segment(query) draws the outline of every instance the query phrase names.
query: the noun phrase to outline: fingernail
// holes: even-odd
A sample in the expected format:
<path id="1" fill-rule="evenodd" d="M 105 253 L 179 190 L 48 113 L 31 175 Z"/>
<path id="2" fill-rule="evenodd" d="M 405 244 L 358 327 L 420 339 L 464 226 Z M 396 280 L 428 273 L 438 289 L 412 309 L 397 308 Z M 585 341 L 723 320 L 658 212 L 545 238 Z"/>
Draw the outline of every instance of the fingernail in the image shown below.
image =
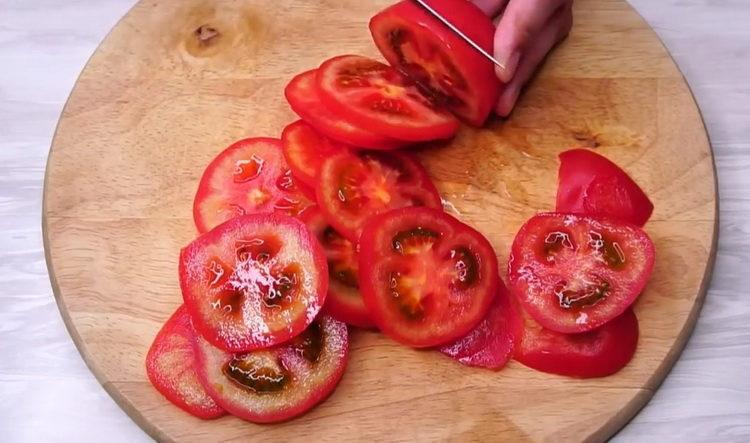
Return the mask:
<path id="1" fill-rule="evenodd" d="M 510 114 L 514 107 L 517 101 L 520 94 L 520 88 L 516 87 L 511 87 L 503 91 L 498 102 L 496 110 L 497 114 L 502 117 L 506 117 Z"/>
<path id="2" fill-rule="evenodd" d="M 517 68 L 520 58 L 520 52 L 516 51 L 509 56 L 510 57 L 504 58 L 501 56 L 497 56 L 499 62 L 503 64 L 504 68 L 497 66 L 495 68 L 497 77 L 504 83 L 508 83 L 513 77 Z"/>

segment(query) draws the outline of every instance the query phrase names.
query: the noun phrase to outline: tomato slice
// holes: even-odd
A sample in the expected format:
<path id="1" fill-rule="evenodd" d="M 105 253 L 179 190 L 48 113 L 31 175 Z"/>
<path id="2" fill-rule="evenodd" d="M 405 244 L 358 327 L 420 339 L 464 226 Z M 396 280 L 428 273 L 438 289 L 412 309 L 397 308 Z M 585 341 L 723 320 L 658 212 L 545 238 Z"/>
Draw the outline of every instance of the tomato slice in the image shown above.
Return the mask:
<path id="1" fill-rule="evenodd" d="M 543 213 L 532 218 L 520 229 L 513 243 L 509 267 L 511 290 L 531 316 L 545 328 L 562 333 L 581 333 L 597 328 L 623 313 L 635 300 L 645 286 L 654 266 L 654 245 L 646 233 L 637 226 L 614 220 L 598 219 L 569 214 Z"/>
<path id="2" fill-rule="evenodd" d="M 406 141 L 424 141 L 449 138 L 455 135 L 459 127 L 458 121 L 448 112 L 436 106 L 423 96 L 414 83 L 409 80 L 392 67 L 365 57 L 353 55 L 345 55 L 330 59 L 320 66 L 316 75 L 321 99 L 331 110 L 361 127 L 367 128 L 378 134 Z"/>
<path id="3" fill-rule="evenodd" d="M 403 146 L 406 142 L 382 136 L 374 133 L 350 122 L 334 113 L 327 107 L 321 101 L 316 82 L 316 76 L 317 70 L 311 70 L 298 75 L 292 79 L 285 89 L 285 96 L 291 107 L 299 116 L 322 134 L 334 140 L 351 146 L 386 150 L 395 149 Z"/>
<path id="4" fill-rule="evenodd" d="M 355 245 L 336 231 L 325 219 L 321 211 L 316 207 L 311 207 L 303 212 L 300 218 L 309 228 L 313 234 L 320 242 L 326 254 L 328 262 L 329 279 L 328 296 L 323 310 L 337 319 L 351 325 L 364 328 L 370 328 L 374 326 L 362 299 L 359 289 L 359 276 L 358 253 Z"/>
<path id="5" fill-rule="evenodd" d="M 526 366 L 544 372 L 579 378 L 603 377 L 617 372 L 629 363 L 635 352 L 639 336 L 638 320 L 631 309 L 626 309 L 624 313 L 597 329 L 582 334 L 564 334 L 545 329 L 524 312 L 521 312 L 525 325 L 522 337 L 516 347 L 514 358 Z"/>
<path id="6" fill-rule="evenodd" d="M 256 423 L 268 423 L 286 420 L 306 412 L 327 397 L 335 388 L 342 376 L 347 362 L 348 348 L 348 335 L 346 325 L 324 315 L 310 325 L 304 332 L 289 342 L 272 348 L 258 350 L 243 354 L 226 352 L 216 347 L 200 336 L 196 341 L 199 359 L 199 374 L 205 387 L 218 404 L 237 417 Z"/>
<path id="7" fill-rule="evenodd" d="M 323 160 L 328 157 L 347 150 L 347 146 L 337 142 L 319 133 L 311 126 L 302 120 L 298 120 L 285 128 L 282 133 L 283 154 L 295 178 L 309 187 L 315 187 Z"/>
<path id="8" fill-rule="evenodd" d="M 162 327 L 151 346 L 146 357 L 146 371 L 149 379 L 154 387 L 171 402 L 192 415 L 204 419 L 213 419 L 223 416 L 225 412 L 208 394 L 200 383 L 196 370 L 196 359 L 193 343 L 195 335 L 187 309 L 182 304 L 172 315 Z"/>
<path id="9" fill-rule="evenodd" d="M 501 85 L 496 76 L 493 64 L 423 8 L 411 0 L 404 0 L 385 9 L 371 19 L 370 29 L 376 45 L 388 62 L 416 82 L 421 92 L 434 103 L 446 107 L 463 120 L 474 126 L 482 126 L 498 100 Z M 493 41 L 495 29 L 490 19 L 471 1 L 459 0 L 427 0 L 428 4 L 441 14 L 489 53 L 493 53 Z"/>
<path id="10" fill-rule="evenodd" d="M 517 307 L 511 303 L 510 296 L 504 285 L 500 280 L 498 293 L 484 319 L 467 334 L 454 342 L 440 347 L 440 352 L 451 357 L 464 365 L 498 370 L 504 367 L 513 354 L 515 343 L 521 338 L 523 325 L 519 315 L 516 311 Z"/>
<path id="11" fill-rule="evenodd" d="M 601 155 L 585 149 L 573 149 L 560 154 L 559 184 L 557 196 L 556 211 L 620 219 L 642 227 L 651 216 L 654 206 L 643 191 L 622 169 Z"/>
<path id="12" fill-rule="evenodd" d="M 409 206 L 425 206 L 435 208 L 442 208 L 440 196 L 425 170 L 414 157 L 403 153 L 387 153 L 371 151 L 342 153 L 328 158 L 324 162 L 321 169 L 317 190 L 318 204 L 326 219 L 337 231 L 354 243 L 358 241 L 363 225 L 370 217 L 391 209 Z"/>
<path id="13" fill-rule="evenodd" d="M 413 347 L 431 347 L 448 343 L 465 335 L 480 322 L 487 312 L 498 290 L 499 281 L 496 257 L 491 245 L 480 233 L 440 210 L 411 207 L 394 210 L 373 218 L 365 226 L 360 243 L 360 289 L 369 312 L 378 327 L 394 340 Z"/>
<path id="14" fill-rule="evenodd" d="M 196 329 L 214 345 L 231 352 L 242 352 L 274 345 L 292 338 L 303 331 L 312 321 L 325 301 L 328 284 L 328 273 L 325 255 L 318 242 L 302 222 L 282 214 L 252 214 L 235 218 L 200 236 L 181 251 L 179 269 L 182 294 Z"/>
<path id="15" fill-rule="evenodd" d="M 283 157 L 280 140 L 268 138 L 250 138 L 236 142 L 214 158 L 203 173 L 194 202 L 193 212 L 196 226 L 199 232 L 203 233 L 236 216 L 252 213 L 265 213 L 278 211 L 292 215 L 297 214 L 313 203 L 300 192 Z"/>

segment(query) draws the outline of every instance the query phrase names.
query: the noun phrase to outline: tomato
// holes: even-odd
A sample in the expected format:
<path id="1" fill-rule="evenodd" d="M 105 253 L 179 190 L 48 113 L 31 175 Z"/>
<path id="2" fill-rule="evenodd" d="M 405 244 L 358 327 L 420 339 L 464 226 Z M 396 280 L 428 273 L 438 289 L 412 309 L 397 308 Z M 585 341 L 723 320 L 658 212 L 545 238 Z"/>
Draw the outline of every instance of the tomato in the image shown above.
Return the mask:
<path id="1" fill-rule="evenodd" d="M 302 120 L 298 120 L 284 128 L 282 135 L 283 154 L 291 169 L 295 178 L 308 186 L 315 187 L 321 165 L 324 159 L 335 154 L 346 151 L 347 147 L 340 143 L 334 141 L 317 132 L 314 128 Z"/>
<path id="2" fill-rule="evenodd" d="M 556 211 L 620 219 L 641 226 L 645 224 L 652 214 L 654 206 L 640 187 L 620 168 L 605 157 L 585 149 L 573 149 L 560 154 L 559 184 L 557 196 Z"/>
<path id="3" fill-rule="evenodd" d="M 297 188 L 282 153 L 280 140 L 268 138 L 250 138 L 236 142 L 214 158 L 203 173 L 194 202 L 194 218 L 198 232 L 203 233 L 236 216 L 251 213 L 264 213 L 278 211 L 294 215 L 313 204 Z"/>
<path id="4" fill-rule="evenodd" d="M 337 319 L 351 325 L 369 329 L 374 326 L 362 299 L 359 289 L 358 255 L 355 245 L 336 231 L 325 219 L 317 207 L 311 207 L 303 212 L 301 218 L 320 242 L 326 254 L 328 262 L 329 280 L 328 295 L 324 310 Z"/>
<path id="5" fill-rule="evenodd" d="M 544 213 L 533 217 L 520 229 L 513 243 L 509 265 L 511 290 L 531 316 L 545 328 L 564 333 L 579 333 L 593 330 L 620 315 L 633 303 L 645 286 L 654 266 L 654 245 L 646 233 L 637 226 L 614 220 L 598 219 L 570 214 Z"/>
<path id="6" fill-rule="evenodd" d="M 404 145 L 404 141 L 397 140 L 379 135 L 352 123 L 329 110 L 321 101 L 316 82 L 316 70 L 311 70 L 298 75 L 292 79 L 285 89 L 285 96 L 291 107 L 301 118 L 322 134 L 334 140 L 351 146 L 386 150 L 399 148 Z"/>
<path id="7" fill-rule="evenodd" d="M 494 65 L 452 31 L 412 0 L 404 0 L 385 9 L 371 19 L 370 29 L 376 45 L 388 62 L 416 82 L 421 92 L 434 103 L 446 107 L 469 124 L 480 127 L 485 121 L 497 102 L 501 85 L 495 74 Z M 490 19 L 472 2 L 464 0 L 428 0 L 429 5 L 440 13 L 488 52 L 492 54 L 495 29 Z"/>
<path id="8" fill-rule="evenodd" d="M 224 410 L 214 402 L 202 386 L 196 372 L 196 358 L 193 346 L 193 341 L 195 335 L 188 312 L 183 304 L 178 308 L 161 328 L 149 350 L 146 359 L 146 371 L 149 379 L 154 387 L 172 403 L 191 414 L 202 419 L 210 419 L 217 418 L 225 414 Z"/>
<path id="9" fill-rule="evenodd" d="M 632 309 L 626 309 L 624 313 L 597 329 L 582 334 L 564 334 L 545 329 L 525 313 L 521 312 L 525 325 L 523 334 L 516 347 L 514 358 L 526 366 L 544 372 L 581 378 L 603 377 L 617 372 L 628 364 L 635 353 L 639 335 L 638 321 Z"/>
<path id="10" fill-rule="evenodd" d="M 358 241 L 362 227 L 369 218 L 390 209 L 408 206 L 424 206 L 436 208 L 442 208 L 440 196 L 425 170 L 413 156 L 402 153 L 362 152 L 351 152 L 335 155 L 325 160 L 322 166 L 317 187 L 317 201 L 327 221 L 340 233 L 354 243 Z"/>
<path id="11" fill-rule="evenodd" d="M 197 337 L 196 346 L 198 351 L 199 373 L 204 386 L 219 405 L 234 415 L 252 422 L 263 423 L 283 421 L 306 412 L 327 397 L 335 388 L 342 376 L 347 362 L 348 348 L 347 326 L 329 317 L 323 316 L 310 325 L 306 330 L 291 341 L 275 347 L 257 350 L 242 354 L 234 354 L 217 348 L 201 337 Z"/>
<path id="12" fill-rule="evenodd" d="M 441 347 L 439 351 L 466 365 L 497 370 L 503 368 L 512 355 L 515 344 L 522 334 L 523 325 L 517 311 L 517 307 L 511 303 L 509 294 L 503 283 L 499 281 L 499 291 L 492 304 L 489 311 L 482 321 L 467 334 L 454 342 Z"/>
<path id="13" fill-rule="evenodd" d="M 487 312 L 498 290 L 499 281 L 496 257 L 491 245 L 480 233 L 440 210 L 411 207 L 394 210 L 373 218 L 365 225 L 360 242 L 360 289 L 369 312 L 378 327 L 394 340 L 413 347 L 431 347 L 448 343 L 465 335 L 480 322 Z"/>
<path id="14" fill-rule="evenodd" d="M 324 303 L 328 287 L 328 273 L 325 255 L 318 242 L 302 222 L 282 214 L 252 214 L 235 218 L 198 237 L 181 251 L 179 269 L 182 294 L 196 329 L 214 345 L 231 352 L 241 352 L 274 345 L 292 338 L 303 331 L 312 321 Z"/>
<path id="15" fill-rule="evenodd" d="M 354 55 L 346 55 L 333 58 L 323 63 L 318 69 L 316 76 L 322 102 L 334 112 L 356 124 L 379 134 L 397 139 L 415 142 L 449 138 L 455 135 L 459 127 L 457 120 L 449 113 L 441 108 L 437 107 L 422 95 L 413 83 L 392 67 L 371 59 Z"/>

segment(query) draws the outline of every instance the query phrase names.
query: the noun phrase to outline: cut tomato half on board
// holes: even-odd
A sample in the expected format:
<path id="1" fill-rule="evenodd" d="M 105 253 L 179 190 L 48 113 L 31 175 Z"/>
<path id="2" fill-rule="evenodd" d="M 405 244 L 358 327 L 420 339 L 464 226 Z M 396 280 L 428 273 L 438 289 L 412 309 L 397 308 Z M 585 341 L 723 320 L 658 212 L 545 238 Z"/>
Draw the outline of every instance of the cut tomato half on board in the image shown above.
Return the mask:
<path id="1" fill-rule="evenodd" d="M 412 347 L 431 347 L 449 343 L 465 335 L 483 319 L 497 293 L 499 281 L 496 256 L 489 242 L 480 233 L 440 210 L 413 207 L 394 210 L 373 218 L 365 225 L 360 242 L 360 288 L 366 305 L 377 326 L 387 335 L 397 341 Z"/>
<path id="2" fill-rule="evenodd" d="M 557 212 L 576 213 L 597 217 L 603 217 L 619 219 L 642 227 L 651 216 L 654 206 L 644 192 L 621 168 L 601 155 L 585 149 L 573 149 L 560 154 L 559 183 L 556 206 Z"/>
<path id="3" fill-rule="evenodd" d="M 440 352 L 449 356 L 464 365 L 498 370 L 505 366 L 512 356 L 515 344 L 521 338 L 523 325 L 516 306 L 511 302 L 509 294 L 503 283 L 499 281 L 499 290 L 487 314 L 478 325 L 473 328 L 468 334 L 451 343 L 440 348 Z"/>
<path id="4" fill-rule="evenodd" d="M 315 187 L 322 162 L 326 158 L 336 154 L 347 151 L 347 146 L 333 140 L 321 134 L 310 125 L 301 119 L 287 126 L 283 131 L 281 137 L 283 148 L 283 154 L 295 178 L 310 187 Z"/>
<path id="5" fill-rule="evenodd" d="M 172 315 L 162 327 L 151 346 L 146 357 L 146 371 L 149 379 L 154 387 L 171 402 L 192 415 L 204 419 L 211 419 L 223 416 L 225 412 L 208 394 L 200 382 L 196 370 L 196 357 L 193 343 L 195 335 L 187 309 L 182 304 Z"/>
<path id="6" fill-rule="evenodd" d="M 317 207 L 310 207 L 300 215 L 301 220 L 307 224 L 314 236 L 318 238 L 327 257 L 329 276 L 328 296 L 323 310 L 337 319 L 351 325 L 364 328 L 370 328 L 374 326 L 362 299 L 359 289 L 359 275 L 358 254 L 356 250 L 356 245 L 337 232 L 325 219 Z"/>
<path id="7" fill-rule="evenodd" d="M 348 348 L 348 338 L 346 325 L 328 316 L 323 316 L 315 321 L 302 333 L 290 341 L 278 346 L 242 354 L 234 354 L 219 349 L 201 337 L 197 338 L 196 347 L 198 352 L 199 374 L 205 387 L 218 404 L 235 416 L 255 423 L 268 423 L 286 420 L 306 412 L 327 397 L 335 388 L 342 376 L 347 362 Z"/>
<path id="8" fill-rule="evenodd" d="M 242 352 L 274 345 L 290 339 L 299 334 L 311 323 L 324 303 L 328 286 L 328 272 L 324 252 L 307 227 L 300 221 L 282 214 L 253 214 L 235 218 L 200 236 L 181 251 L 179 269 L 182 294 L 197 331 L 217 347 L 233 352 Z"/>
<path id="9" fill-rule="evenodd" d="M 526 311 L 545 328 L 564 333 L 579 333 L 593 330 L 619 316 L 633 303 L 644 288 L 653 270 L 655 252 L 653 243 L 645 232 L 637 226 L 614 220 L 598 219 L 571 214 L 543 213 L 533 217 L 520 229 L 513 243 L 509 265 L 511 290 Z"/>
<path id="10" fill-rule="evenodd" d="M 624 313 L 593 331 L 579 334 L 564 334 L 543 328 L 526 313 L 521 311 L 524 322 L 523 334 L 516 347 L 514 358 L 526 366 L 544 372 L 579 378 L 603 377 L 616 373 L 630 362 L 635 352 L 639 336 L 638 320 L 632 310 L 627 308 Z"/>
<path id="11" fill-rule="evenodd" d="M 413 0 L 404 0 L 389 7 L 374 16 L 370 22 L 370 29 L 376 45 L 388 62 L 416 83 L 422 93 L 437 105 L 446 107 L 469 124 L 479 127 L 483 124 L 497 102 L 500 91 L 500 83 L 497 79 L 493 64 Z M 427 3 L 488 52 L 492 54 L 495 29 L 490 19 L 471 1 L 461 0 L 427 0 Z"/>
<path id="12" fill-rule="evenodd" d="M 337 231 L 353 242 L 357 242 L 364 223 L 370 218 L 391 209 L 409 206 L 424 206 L 434 208 L 442 208 L 441 198 L 425 170 L 414 157 L 403 153 L 387 153 L 371 151 L 342 153 L 328 158 L 324 162 L 321 169 L 317 190 L 318 204 L 326 219 Z"/>
<path id="13" fill-rule="evenodd" d="M 387 150 L 402 147 L 406 142 L 376 134 L 341 117 L 334 113 L 326 106 L 321 101 L 316 82 L 316 70 L 311 70 L 298 75 L 292 79 L 285 89 L 285 96 L 292 109 L 304 120 L 324 135 L 339 142 L 356 147 Z"/>
<path id="14" fill-rule="evenodd" d="M 359 126 L 391 138 L 415 142 L 450 138 L 458 131 L 459 123 L 450 113 L 430 102 L 418 89 L 414 83 L 392 67 L 365 57 L 353 55 L 345 55 L 330 59 L 319 67 L 316 76 L 322 102 L 334 112 Z"/>
<path id="15" fill-rule="evenodd" d="M 236 142 L 214 158 L 203 173 L 194 202 L 194 218 L 198 232 L 203 233 L 234 217 L 245 214 L 279 212 L 295 215 L 313 203 L 300 192 L 283 157 L 280 140 L 269 138 L 250 138 Z"/>

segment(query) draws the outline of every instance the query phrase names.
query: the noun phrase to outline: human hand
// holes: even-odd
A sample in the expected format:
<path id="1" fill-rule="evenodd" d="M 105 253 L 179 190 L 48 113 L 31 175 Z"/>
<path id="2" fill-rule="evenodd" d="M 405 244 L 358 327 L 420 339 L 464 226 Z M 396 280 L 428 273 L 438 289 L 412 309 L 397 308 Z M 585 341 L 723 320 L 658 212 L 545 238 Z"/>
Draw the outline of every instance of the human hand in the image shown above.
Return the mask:
<path id="1" fill-rule="evenodd" d="M 501 116 L 509 115 L 515 104 L 523 87 L 531 77 L 549 52 L 567 36 L 572 26 L 572 8 L 573 0 L 471 0 L 490 17 L 494 17 L 501 13 L 494 38 L 494 57 L 505 65 L 505 69 L 497 67 L 496 73 L 501 82 L 506 84 L 496 107 L 496 113 Z"/>

